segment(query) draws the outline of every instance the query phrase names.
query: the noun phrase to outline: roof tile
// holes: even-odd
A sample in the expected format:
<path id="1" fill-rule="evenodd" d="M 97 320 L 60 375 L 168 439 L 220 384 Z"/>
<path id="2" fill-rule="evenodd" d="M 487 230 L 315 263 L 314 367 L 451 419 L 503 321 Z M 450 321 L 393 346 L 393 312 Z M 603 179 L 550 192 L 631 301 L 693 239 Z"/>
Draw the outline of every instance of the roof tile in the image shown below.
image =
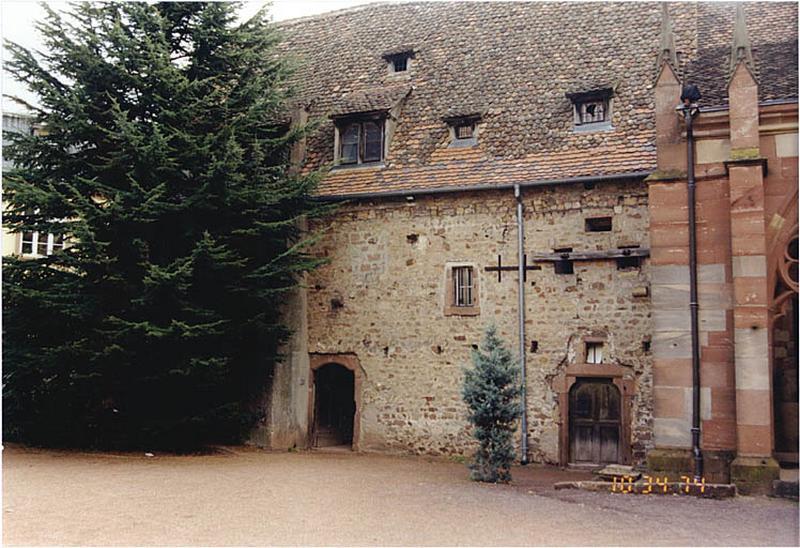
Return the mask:
<path id="1" fill-rule="evenodd" d="M 655 130 L 653 90 L 662 8 L 655 2 L 596 3 L 520 2 L 415 2 L 374 4 L 279 24 L 285 36 L 282 46 L 301 62 L 294 81 L 301 93 L 298 100 L 311 106 L 311 117 L 323 120 L 318 130 L 308 138 L 306 170 L 333 163 L 333 125 L 328 116 L 350 112 L 388 108 L 407 92 L 383 169 L 333 169 L 317 190 L 326 195 L 545 180 L 655 169 Z M 699 84 L 706 106 L 726 103 L 727 70 L 735 8 L 732 3 L 669 3 L 680 71 Z M 793 3 L 762 2 L 746 5 L 747 22 L 759 75 L 761 100 L 797 98 L 797 6 Z M 573 131 L 572 104 L 565 94 L 613 86 L 612 129 L 591 133 Z M 481 113 L 478 146 L 464 149 L 448 148 L 449 130 L 443 118 L 453 114 Z M 414 49 L 414 59 L 408 72 L 391 74 L 382 55 L 397 49 Z"/>

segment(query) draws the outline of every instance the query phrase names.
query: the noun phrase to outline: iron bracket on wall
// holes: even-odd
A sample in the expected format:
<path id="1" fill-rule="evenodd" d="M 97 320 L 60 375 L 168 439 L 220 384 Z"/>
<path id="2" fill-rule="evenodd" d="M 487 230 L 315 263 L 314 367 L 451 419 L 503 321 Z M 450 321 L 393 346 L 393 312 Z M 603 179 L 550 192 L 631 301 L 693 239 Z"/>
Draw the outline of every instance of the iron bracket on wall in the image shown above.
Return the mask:
<path id="1" fill-rule="evenodd" d="M 607 260 L 632 257 L 650 257 L 650 250 L 646 248 L 631 248 L 619 248 L 610 250 L 569 252 L 537 253 L 532 255 L 532 262 L 556 262 L 568 260 L 571 261 L 586 261 Z M 518 271 L 519 265 L 511 266 L 503 265 L 501 255 L 497 255 L 497 266 L 485 267 L 485 272 L 497 272 L 498 282 L 502 282 L 502 272 Z M 523 281 L 527 281 L 527 271 L 532 270 L 542 270 L 541 266 L 531 264 L 527 264 L 528 256 L 524 254 L 523 259 L 524 270 Z"/>
<path id="2" fill-rule="evenodd" d="M 613 259 L 632 257 L 649 257 L 651 250 L 644 248 L 617 248 L 617 249 L 597 251 L 560 252 L 546 253 L 537 253 L 532 256 L 532 262 L 555 262 L 564 260 L 579 261 L 587 261 Z"/>

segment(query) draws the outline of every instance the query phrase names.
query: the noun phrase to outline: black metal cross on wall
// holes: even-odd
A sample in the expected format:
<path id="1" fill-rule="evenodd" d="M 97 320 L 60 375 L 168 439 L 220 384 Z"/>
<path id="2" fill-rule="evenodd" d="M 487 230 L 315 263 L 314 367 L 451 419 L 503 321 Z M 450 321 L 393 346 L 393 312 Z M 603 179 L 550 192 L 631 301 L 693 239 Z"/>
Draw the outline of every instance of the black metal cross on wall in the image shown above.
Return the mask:
<path id="1" fill-rule="evenodd" d="M 497 255 L 497 266 L 487 267 L 486 266 L 485 271 L 490 272 L 497 272 L 498 278 L 498 282 L 502 282 L 502 272 L 516 272 L 519 270 L 519 266 L 503 266 L 502 264 L 501 255 Z M 527 255 L 523 255 L 523 281 L 527 281 L 527 270 L 542 270 L 541 266 L 535 265 L 527 265 Z"/>

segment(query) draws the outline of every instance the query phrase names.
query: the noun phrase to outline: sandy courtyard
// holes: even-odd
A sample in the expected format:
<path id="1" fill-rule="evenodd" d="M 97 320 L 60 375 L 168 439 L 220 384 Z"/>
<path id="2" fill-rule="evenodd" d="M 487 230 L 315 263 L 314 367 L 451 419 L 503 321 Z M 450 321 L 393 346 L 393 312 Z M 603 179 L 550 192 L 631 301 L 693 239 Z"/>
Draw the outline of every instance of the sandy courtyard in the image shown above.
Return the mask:
<path id="1" fill-rule="evenodd" d="M 422 459 L 340 453 L 269 453 L 243 448 L 222 454 L 184 457 L 92 454 L 11 448 L 3 452 L 3 542 L 7 545 L 585 545 L 798 545 L 798 505 L 790 501 L 749 496 L 721 501 L 677 497 L 657 497 L 551 490 L 552 480 L 575 478 L 576 474 L 530 467 L 515 473 L 516 485 L 510 487 L 471 483 L 462 464 Z"/>

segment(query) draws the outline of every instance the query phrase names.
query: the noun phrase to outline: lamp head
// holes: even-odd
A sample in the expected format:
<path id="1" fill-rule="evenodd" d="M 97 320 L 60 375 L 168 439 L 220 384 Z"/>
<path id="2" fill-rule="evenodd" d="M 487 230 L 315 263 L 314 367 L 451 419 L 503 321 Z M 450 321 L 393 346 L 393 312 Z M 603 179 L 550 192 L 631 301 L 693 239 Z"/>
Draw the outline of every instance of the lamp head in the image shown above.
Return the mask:
<path id="1" fill-rule="evenodd" d="M 689 83 L 683 86 L 681 95 L 682 107 L 679 107 L 683 110 L 688 110 L 691 116 L 694 117 L 699 113 L 699 109 L 697 102 L 702 96 L 698 87 L 694 84 Z"/>

